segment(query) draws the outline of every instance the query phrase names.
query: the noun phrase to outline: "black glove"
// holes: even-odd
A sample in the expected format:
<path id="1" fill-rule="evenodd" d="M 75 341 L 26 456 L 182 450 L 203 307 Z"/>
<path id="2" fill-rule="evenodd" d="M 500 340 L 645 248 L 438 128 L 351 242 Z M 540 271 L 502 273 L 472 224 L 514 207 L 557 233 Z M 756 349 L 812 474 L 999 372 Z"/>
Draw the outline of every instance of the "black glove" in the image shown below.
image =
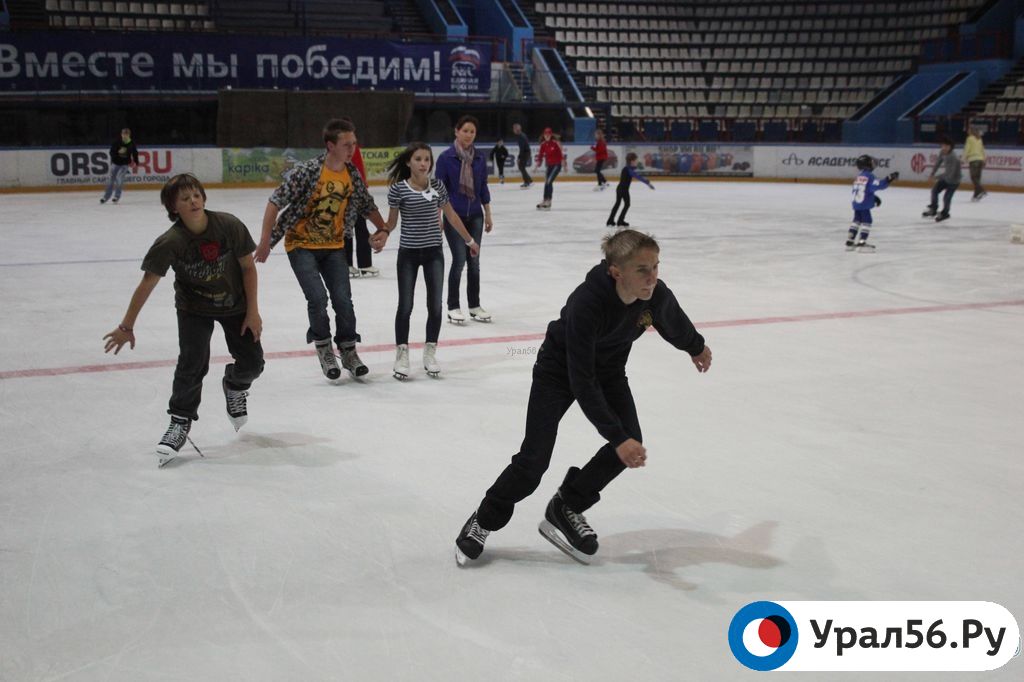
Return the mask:
<path id="1" fill-rule="evenodd" d="M 872 198 L 874 198 L 874 207 L 878 207 L 882 204 L 882 200 L 876 195 Z"/>
<path id="2" fill-rule="evenodd" d="M 894 172 L 886 176 L 886 180 L 890 183 L 894 182 L 895 181 L 899 178 L 899 172 Z"/>

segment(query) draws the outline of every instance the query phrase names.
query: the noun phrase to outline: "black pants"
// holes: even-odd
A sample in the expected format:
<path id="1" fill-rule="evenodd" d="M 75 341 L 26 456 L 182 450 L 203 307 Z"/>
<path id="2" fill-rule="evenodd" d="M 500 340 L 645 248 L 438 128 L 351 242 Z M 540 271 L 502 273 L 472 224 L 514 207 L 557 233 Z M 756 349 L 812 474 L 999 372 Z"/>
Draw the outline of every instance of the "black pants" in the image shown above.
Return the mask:
<path id="1" fill-rule="evenodd" d="M 235 362 L 226 365 L 224 376 L 230 388 L 237 390 L 247 390 L 255 379 L 259 377 L 264 367 L 263 349 L 259 341 L 255 341 L 249 330 L 244 337 L 239 333 L 246 315 L 219 317 L 200 316 L 178 310 L 179 353 L 168 410 L 171 415 L 197 420 L 202 388 L 202 382 L 209 369 L 210 345 L 215 321 L 220 323 L 230 353 Z"/>
<path id="2" fill-rule="evenodd" d="M 630 196 L 629 189 L 624 189 L 616 188 L 616 200 L 608 220 L 608 224 L 613 224 L 617 222 L 623 222 L 630 207 Z M 623 207 L 621 214 L 616 221 L 616 214 L 621 203 Z"/>
<path id="3" fill-rule="evenodd" d="M 444 256 L 442 246 L 421 248 L 399 248 L 396 267 L 399 293 L 395 322 L 396 344 L 407 344 L 409 337 L 410 317 L 412 313 L 418 270 L 422 266 L 426 289 L 428 314 L 425 341 L 437 343 L 442 322 L 442 291 L 444 284 Z"/>
<path id="4" fill-rule="evenodd" d="M 597 160 L 595 170 L 598 184 L 601 185 L 607 184 L 605 177 L 602 173 L 602 170 L 606 160 Z"/>
<path id="5" fill-rule="evenodd" d="M 355 239 L 347 239 L 344 246 L 346 260 L 349 267 L 353 266 L 353 250 L 355 250 L 359 269 L 372 267 L 372 249 L 369 240 L 369 233 L 365 217 L 359 216 L 354 227 L 355 235 Z M 356 244 L 353 248 L 353 240 Z"/>
<path id="6" fill-rule="evenodd" d="M 528 154 L 519 153 L 517 160 L 517 166 L 522 176 L 523 183 L 529 185 L 533 182 L 528 170 L 530 161 L 530 155 Z"/>
<path id="7" fill-rule="evenodd" d="M 535 365 L 527 413 L 526 433 L 519 451 L 489 489 L 478 509 L 478 522 L 486 530 L 499 530 L 511 520 L 515 504 L 535 491 L 548 467 L 555 444 L 559 422 L 575 400 L 565 371 L 545 370 L 539 362 Z M 626 468 L 610 443 L 605 443 L 582 469 L 571 466 L 558 490 L 569 509 L 582 513 L 599 501 L 601 491 Z M 632 395 L 624 374 L 616 378 L 602 381 L 601 385 L 610 408 L 619 418 L 629 436 L 641 442 L 641 432 Z"/>
<path id="8" fill-rule="evenodd" d="M 938 209 L 938 196 L 941 191 L 943 194 L 943 206 L 942 213 L 949 214 L 952 197 L 959 185 L 947 183 L 944 179 L 939 179 L 933 186 L 931 190 L 931 201 L 929 207 L 933 212 Z"/>

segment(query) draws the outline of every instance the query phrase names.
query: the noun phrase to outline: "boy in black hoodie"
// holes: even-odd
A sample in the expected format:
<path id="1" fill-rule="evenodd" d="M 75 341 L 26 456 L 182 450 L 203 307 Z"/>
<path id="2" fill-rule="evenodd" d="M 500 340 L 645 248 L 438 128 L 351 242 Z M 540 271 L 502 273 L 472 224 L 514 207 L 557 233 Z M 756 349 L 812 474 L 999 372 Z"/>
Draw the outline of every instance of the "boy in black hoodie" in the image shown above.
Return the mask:
<path id="1" fill-rule="evenodd" d="M 709 370 L 712 354 L 668 287 L 658 279 L 659 246 L 652 237 L 633 230 L 623 230 L 605 238 L 603 245 L 605 259 L 588 273 L 585 281 L 570 295 L 558 319 L 551 322 L 534 366 L 525 437 L 520 449 L 489 490 L 475 512 L 468 519 L 456 541 L 456 561 L 461 565 L 480 556 L 488 534 L 507 525 L 516 504 L 534 492 L 549 464 L 560 420 L 575 401 L 606 442 L 583 468 L 571 467 L 549 505 L 539 528 L 542 535 L 578 562 L 587 563 L 598 547 L 597 537 L 582 514 L 600 500 L 600 491 L 626 468 L 644 467 L 646 457 L 636 410 L 624 369 L 633 343 L 652 325 L 670 344 L 688 353 L 699 373 Z"/>

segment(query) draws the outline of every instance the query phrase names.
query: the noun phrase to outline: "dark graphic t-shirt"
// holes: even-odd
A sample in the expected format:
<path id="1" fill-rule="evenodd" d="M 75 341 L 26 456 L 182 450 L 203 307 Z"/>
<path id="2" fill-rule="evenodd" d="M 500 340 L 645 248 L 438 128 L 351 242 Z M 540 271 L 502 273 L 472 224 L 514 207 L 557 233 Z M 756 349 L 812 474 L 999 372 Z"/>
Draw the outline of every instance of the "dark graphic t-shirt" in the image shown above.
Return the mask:
<path id="1" fill-rule="evenodd" d="M 255 244 L 244 224 L 235 216 L 225 213 L 206 211 L 208 219 L 207 229 L 200 235 L 192 234 L 179 219 L 165 233 L 156 239 L 143 261 L 141 269 L 164 277 L 169 267 L 175 271 L 175 301 L 177 309 L 194 314 L 208 316 L 224 316 L 242 314 L 246 312 L 246 301 L 240 265 L 238 259 L 255 251 Z"/>

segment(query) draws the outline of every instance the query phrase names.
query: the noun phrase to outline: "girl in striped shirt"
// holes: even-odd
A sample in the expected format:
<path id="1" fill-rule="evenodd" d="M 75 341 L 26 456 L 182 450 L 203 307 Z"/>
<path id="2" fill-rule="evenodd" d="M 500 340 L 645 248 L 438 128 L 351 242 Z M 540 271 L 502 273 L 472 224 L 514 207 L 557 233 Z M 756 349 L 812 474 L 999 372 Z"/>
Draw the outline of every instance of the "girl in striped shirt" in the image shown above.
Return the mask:
<path id="1" fill-rule="evenodd" d="M 433 166 L 433 157 L 429 145 L 415 141 L 388 166 L 389 182 L 388 202 L 390 211 L 386 226 L 372 237 L 374 248 L 379 251 L 386 244 L 388 236 L 396 228 L 400 215 L 402 227 L 397 262 L 399 297 L 395 320 L 396 358 L 393 370 L 395 378 L 406 379 L 410 374 L 408 336 L 418 270 L 422 266 L 426 285 L 428 315 L 423 356 L 424 367 L 428 374 L 437 377 L 441 371 L 436 359 L 436 347 L 442 320 L 442 296 L 444 269 L 443 238 L 440 216 L 442 212 L 465 242 L 473 258 L 479 254 L 479 247 L 449 203 L 449 196 L 443 184 L 430 176 Z"/>

